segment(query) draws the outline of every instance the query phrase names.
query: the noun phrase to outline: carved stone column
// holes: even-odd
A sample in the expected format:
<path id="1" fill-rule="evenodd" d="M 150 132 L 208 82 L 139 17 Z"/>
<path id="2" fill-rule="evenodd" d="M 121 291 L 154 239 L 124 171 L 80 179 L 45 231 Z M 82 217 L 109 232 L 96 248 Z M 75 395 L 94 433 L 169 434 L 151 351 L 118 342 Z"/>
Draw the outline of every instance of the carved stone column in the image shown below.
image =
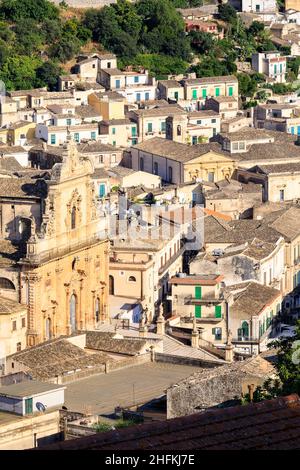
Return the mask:
<path id="1" fill-rule="evenodd" d="M 41 290 L 39 284 L 42 277 L 36 273 L 28 273 L 27 278 L 28 300 L 28 345 L 33 346 L 38 343 L 39 340 L 38 336 L 40 335 L 40 339 L 43 339 L 42 325 L 39 325 L 41 317 L 39 312 L 39 318 L 37 317 L 39 309 L 39 306 L 36 305 L 39 299 Z M 37 327 L 40 326 L 40 328 Z"/>
<path id="2" fill-rule="evenodd" d="M 65 283 L 64 285 L 66 289 L 66 332 L 64 332 L 68 335 L 72 334 L 71 333 L 70 314 L 70 283 Z"/>
<path id="3" fill-rule="evenodd" d="M 92 295 L 92 308 L 93 322 L 90 322 L 94 324 L 94 327 L 96 327 L 96 318 L 95 314 L 96 310 L 96 290 L 93 290 L 91 291 Z M 100 311 L 99 314 L 100 316 Z M 90 318 L 89 320 L 91 320 Z M 101 309 L 101 306 L 100 307 Z"/>

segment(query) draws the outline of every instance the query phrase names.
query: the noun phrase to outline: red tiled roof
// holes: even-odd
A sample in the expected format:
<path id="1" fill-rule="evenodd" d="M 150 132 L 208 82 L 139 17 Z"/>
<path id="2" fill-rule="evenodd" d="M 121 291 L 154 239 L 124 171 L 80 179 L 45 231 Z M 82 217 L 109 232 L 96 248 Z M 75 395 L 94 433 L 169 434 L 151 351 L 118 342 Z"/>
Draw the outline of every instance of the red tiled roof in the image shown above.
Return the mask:
<path id="1" fill-rule="evenodd" d="M 240 450 L 293 450 L 300 449 L 300 397 L 295 394 L 289 396 L 244 406 L 238 406 L 230 408 L 210 410 L 206 412 L 169 420 L 164 422 L 156 422 L 135 426 L 106 433 L 101 433 L 44 447 L 42 449 L 81 450 L 153 450 L 157 451 L 162 450 Z"/>
<path id="2" fill-rule="evenodd" d="M 204 208 L 204 213 L 207 215 L 212 215 L 218 218 L 222 219 L 226 221 L 228 221 L 232 220 L 232 217 L 229 216 L 220 212 L 215 211 L 210 209 Z"/>

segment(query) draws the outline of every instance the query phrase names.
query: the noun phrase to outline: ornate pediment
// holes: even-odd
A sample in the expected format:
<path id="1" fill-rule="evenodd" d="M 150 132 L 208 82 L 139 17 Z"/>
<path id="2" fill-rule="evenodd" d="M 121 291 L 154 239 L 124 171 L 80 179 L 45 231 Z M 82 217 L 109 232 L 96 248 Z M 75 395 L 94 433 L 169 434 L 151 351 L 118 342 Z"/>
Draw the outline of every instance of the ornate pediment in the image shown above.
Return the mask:
<path id="1" fill-rule="evenodd" d="M 61 163 L 57 163 L 53 166 L 51 174 L 51 182 L 61 182 L 69 179 L 75 177 L 84 176 L 88 174 L 92 174 L 94 170 L 93 165 L 90 159 L 81 155 L 78 151 L 76 142 L 72 140 L 71 136 L 69 134 L 66 144 L 64 144 L 62 156 L 63 159 Z"/>

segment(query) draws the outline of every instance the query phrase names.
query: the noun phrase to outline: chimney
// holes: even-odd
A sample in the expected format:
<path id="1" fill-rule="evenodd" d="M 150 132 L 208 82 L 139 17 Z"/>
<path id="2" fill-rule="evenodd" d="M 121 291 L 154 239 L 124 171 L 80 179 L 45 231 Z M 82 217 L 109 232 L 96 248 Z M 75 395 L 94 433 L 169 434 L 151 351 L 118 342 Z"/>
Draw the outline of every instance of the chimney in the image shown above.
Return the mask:
<path id="1" fill-rule="evenodd" d="M 251 385 L 248 385 L 249 396 L 250 402 L 253 402 L 254 392 L 254 384 L 249 384 Z"/>
<path id="2" fill-rule="evenodd" d="M 196 318 L 194 315 L 193 320 L 193 330 L 191 336 L 191 346 L 194 348 L 198 349 L 199 345 L 199 333 L 196 327 Z"/>

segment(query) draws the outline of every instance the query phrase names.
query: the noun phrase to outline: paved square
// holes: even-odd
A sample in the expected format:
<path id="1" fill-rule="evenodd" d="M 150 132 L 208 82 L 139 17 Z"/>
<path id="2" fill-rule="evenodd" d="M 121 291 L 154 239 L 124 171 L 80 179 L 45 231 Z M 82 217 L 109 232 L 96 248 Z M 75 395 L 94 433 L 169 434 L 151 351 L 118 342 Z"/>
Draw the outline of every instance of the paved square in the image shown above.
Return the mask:
<path id="1" fill-rule="evenodd" d="M 134 404 L 141 404 L 151 399 L 161 396 L 169 386 L 199 370 L 199 368 L 195 367 L 155 363 L 149 363 L 111 372 L 107 374 L 96 375 L 89 378 L 67 384 L 65 404 L 69 410 L 81 412 L 100 413 L 109 413 L 113 411 L 116 406 L 130 406 Z"/>

